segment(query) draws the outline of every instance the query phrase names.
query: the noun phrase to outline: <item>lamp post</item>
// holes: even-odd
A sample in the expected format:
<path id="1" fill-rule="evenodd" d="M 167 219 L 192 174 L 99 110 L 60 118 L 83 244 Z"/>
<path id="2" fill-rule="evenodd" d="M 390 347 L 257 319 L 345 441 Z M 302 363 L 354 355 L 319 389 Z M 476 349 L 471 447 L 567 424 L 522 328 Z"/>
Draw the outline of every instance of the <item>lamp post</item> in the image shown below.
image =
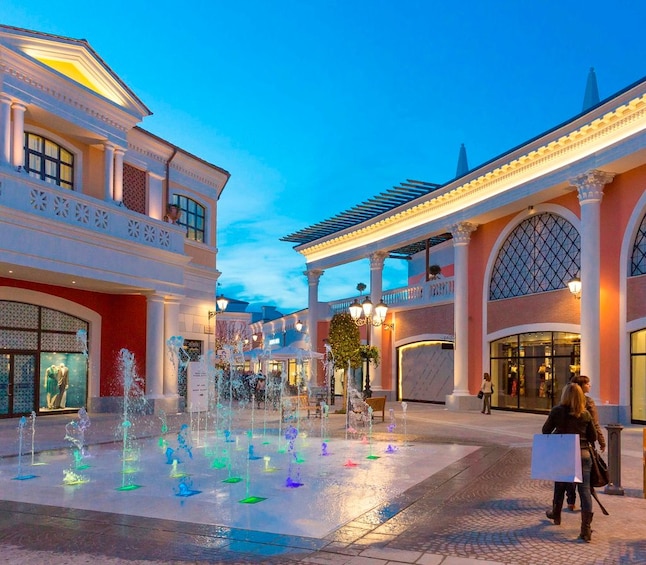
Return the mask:
<path id="1" fill-rule="evenodd" d="M 384 323 L 388 309 L 388 306 L 384 303 L 383 298 L 375 308 L 368 297 L 360 304 L 357 298 L 349 307 L 350 314 L 355 324 L 359 327 L 366 325 L 367 346 L 370 347 L 370 338 L 371 326 L 376 327 L 380 326 Z M 363 393 L 365 398 L 370 398 L 372 394 L 370 386 L 370 359 L 367 359 L 367 363 L 365 385 Z"/>

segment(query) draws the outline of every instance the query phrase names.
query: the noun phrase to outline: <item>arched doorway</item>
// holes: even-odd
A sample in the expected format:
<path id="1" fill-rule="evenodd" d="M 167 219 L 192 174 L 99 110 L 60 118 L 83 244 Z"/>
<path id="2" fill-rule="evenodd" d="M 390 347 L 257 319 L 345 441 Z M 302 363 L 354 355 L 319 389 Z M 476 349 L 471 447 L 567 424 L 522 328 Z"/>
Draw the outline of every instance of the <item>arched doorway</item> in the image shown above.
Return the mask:
<path id="1" fill-rule="evenodd" d="M 0 417 L 9 417 L 28 414 L 33 411 L 41 414 L 70 409 L 77 410 L 87 404 L 88 376 L 88 322 L 60 311 L 38 305 L 15 301 L 0 300 L 0 347 L 2 351 L 0 358 Z"/>

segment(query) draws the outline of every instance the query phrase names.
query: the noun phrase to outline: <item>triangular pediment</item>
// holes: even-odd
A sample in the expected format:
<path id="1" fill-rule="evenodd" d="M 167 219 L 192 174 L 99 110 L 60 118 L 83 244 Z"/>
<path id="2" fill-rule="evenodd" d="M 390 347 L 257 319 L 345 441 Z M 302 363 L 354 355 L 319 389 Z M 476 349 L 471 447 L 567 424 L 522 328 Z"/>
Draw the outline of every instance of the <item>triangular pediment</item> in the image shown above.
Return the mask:
<path id="1" fill-rule="evenodd" d="M 130 112 L 144 116 L 152 114 L 127 86 L 107 65 L 90 46 L 86 41 L 57 36 L 0 25 L 0 45 L 25 55 L 70 80 L 103 97 Z"/>

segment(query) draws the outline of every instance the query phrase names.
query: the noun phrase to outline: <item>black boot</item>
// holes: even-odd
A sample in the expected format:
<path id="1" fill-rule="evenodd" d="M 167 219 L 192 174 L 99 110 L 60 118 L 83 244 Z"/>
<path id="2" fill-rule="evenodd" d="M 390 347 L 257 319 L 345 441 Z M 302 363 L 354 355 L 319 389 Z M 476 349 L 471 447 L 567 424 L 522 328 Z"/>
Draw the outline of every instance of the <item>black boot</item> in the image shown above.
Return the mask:
<path id="1" fill-rule="evenodd" d="M 562 509 L 563 501 L 561 500 L 560 504 L 554 501 L 553 500 L 552 511 L 546 511 L 546 517 L 554 522 L 555 525 L 561 525 L 561 513 Z"/>
<path id="2" fill-rule="evenodd" d="M 591 542 L 591 532 L 592 534 L 591 524 L 593 517 L 593 512 L 586 511 L 582 511 L 581 516 L 581 532 L 578 538 L 587 542 Z"/>

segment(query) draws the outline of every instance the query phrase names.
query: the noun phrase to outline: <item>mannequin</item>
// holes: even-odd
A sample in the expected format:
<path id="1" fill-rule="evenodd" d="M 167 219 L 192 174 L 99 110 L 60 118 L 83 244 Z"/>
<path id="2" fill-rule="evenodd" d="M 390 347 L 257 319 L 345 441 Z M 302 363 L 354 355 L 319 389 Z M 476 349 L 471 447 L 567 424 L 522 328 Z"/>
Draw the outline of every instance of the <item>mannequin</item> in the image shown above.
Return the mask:
<path id="1" fill-rule="evenodd" d="M 65 408 L 66 398 L 66 390 L 69 384 L 69 370 L 64 363 L 61 363 L 58 368 L 58 379 L 57 383 L 58 387 L 58 393 L 55 398 L 54 408 L 58 409 Z"/>
<path id="2" fill-rule="evenodd" d="M 52 410 L 57 395 L 59 391 L 58 378 L 58 367 L 53 364 L 46 369 L 45 376 L 45 383 L 47 403 L 47 408 Z"/>

